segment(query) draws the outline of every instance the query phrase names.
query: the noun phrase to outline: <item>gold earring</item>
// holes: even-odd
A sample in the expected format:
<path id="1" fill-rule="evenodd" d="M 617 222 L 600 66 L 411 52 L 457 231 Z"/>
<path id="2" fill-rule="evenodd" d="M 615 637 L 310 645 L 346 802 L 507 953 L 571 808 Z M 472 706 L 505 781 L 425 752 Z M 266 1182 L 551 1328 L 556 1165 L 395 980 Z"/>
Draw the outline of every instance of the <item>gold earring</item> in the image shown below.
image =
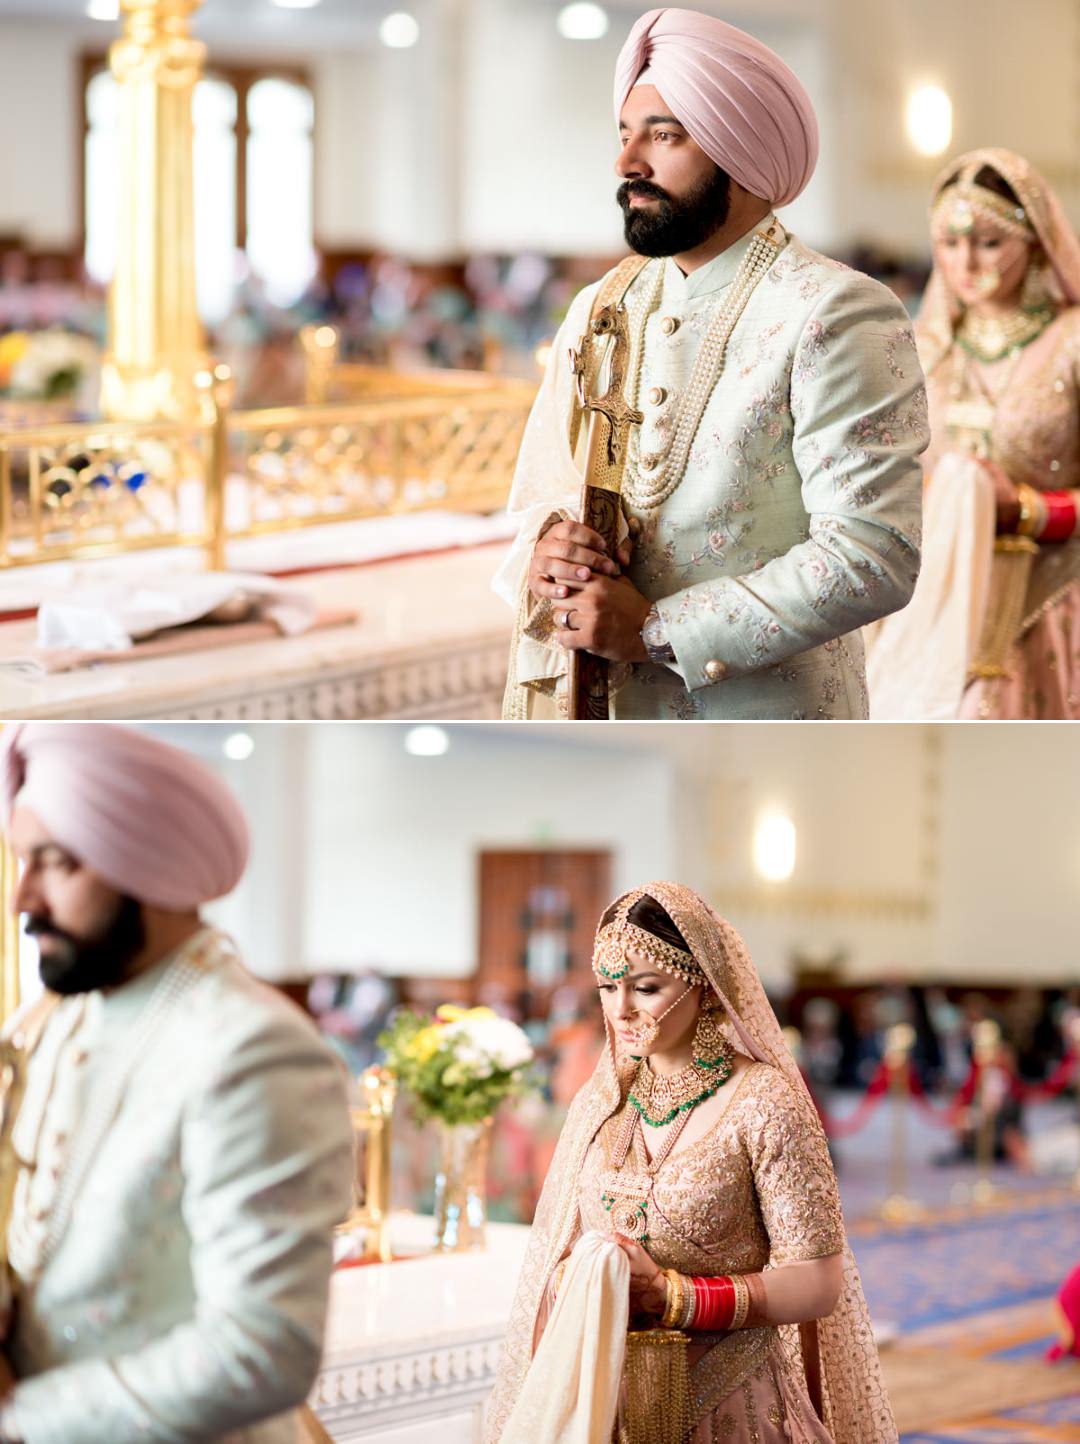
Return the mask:
<path id="1" fill-rule="evenodd" d="M 703 1009 L 699 1014 L 698 1020 L 693 1040 L 693 1061 L 700 1066 L 711 1068 L 726 1065 L 730 1067 L 733 1057 L 733 1051 L 718 1023 L 718 1015 L 716 1011 Z"/>
<path id="2" fill-rule="evenodd" d="M 1044 263 L 1033 260 L 1029 265 L 1025 274 L 1020 294 L 1020 303 L 1023 310 L 1035 312 L 1046 309 L 1051 301 L 1048 268 Z"/>

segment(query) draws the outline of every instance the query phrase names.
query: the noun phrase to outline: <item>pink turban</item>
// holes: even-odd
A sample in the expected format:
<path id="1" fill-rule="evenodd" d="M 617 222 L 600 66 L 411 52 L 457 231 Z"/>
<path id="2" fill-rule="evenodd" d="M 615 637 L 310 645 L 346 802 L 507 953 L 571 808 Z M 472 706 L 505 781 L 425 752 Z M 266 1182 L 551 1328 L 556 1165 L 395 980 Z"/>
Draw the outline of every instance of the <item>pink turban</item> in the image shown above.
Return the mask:
<path id="1" fill-rule="evenodd" d="M 185 912 L 231 891 L 244 873 L 250 842 L 245 818 L 233 794 L 207 766 L 186 751 L 113 723 L 31 723 L 5 726 L 0 747 L 0 785 L 5 825 L 9 823 L 15 800 L 30 809 L 59 844 L 117 890 L 147 904 Z"/>
<path id="2" fill-rule="evenodd" d="M 777 207 L 790 203 L 802 192 L 812 176 L 818 156 L 818 126 L 811 101 L 797 78 L 772 50 L 749 35 L 713 17 L 683 9 L 657 9 L 644 14 L 634 26 L 617 60 L 614 92 L 616 124 L 628 95 L 647 65 L 646 81 L 656 86 L 674 116 L 709 157 L 747 191 Z"/>

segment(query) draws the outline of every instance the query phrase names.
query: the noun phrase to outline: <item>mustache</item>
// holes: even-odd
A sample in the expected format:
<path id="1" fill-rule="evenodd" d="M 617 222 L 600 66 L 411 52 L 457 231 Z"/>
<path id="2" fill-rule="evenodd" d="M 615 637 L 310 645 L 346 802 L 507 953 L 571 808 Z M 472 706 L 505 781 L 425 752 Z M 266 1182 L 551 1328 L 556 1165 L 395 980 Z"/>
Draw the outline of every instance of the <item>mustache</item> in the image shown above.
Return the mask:
<path id="1" fill-rule="evenodd" d="M 28 937 L 45 936 L 52 937 L 73 944 L 77 944 L 79 940 L 70 933 L 56 926 L 40 915 L 29 915 L 25 923 L 24 932 Z"/>
<path id="2" fill-rule="evenodd" d="M 616 193 L 616 201 L 625 211 L 632 197 L 670 202 L 670 195 L 660 187 L 650 182 L 643 180 L 627 181 L 620 185 Z"/>

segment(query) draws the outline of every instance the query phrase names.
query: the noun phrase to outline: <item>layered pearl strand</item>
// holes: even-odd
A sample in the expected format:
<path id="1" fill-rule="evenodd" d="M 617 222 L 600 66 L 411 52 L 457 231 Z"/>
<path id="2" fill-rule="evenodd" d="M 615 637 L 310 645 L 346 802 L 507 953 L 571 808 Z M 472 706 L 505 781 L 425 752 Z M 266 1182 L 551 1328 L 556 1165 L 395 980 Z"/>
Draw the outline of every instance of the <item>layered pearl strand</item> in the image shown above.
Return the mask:
<path id="1" fill-rule="evenodd" d="M 688 385 L 679 401 L 670 448 L 652 464 L 639 454 L 636 430 L 632 435 L 622 495 L 638 511 L 655 510 L 673 495 L 683 479 L 691 446 L 710 397 L 723 371 L 729 339 L 755 288 L 770 269 L 788 239 L 775 221 L 767 232 L 756 232 L 738 269 L 720 309 L 698 351 Z M 633 404 L 637 404 L 644 344 L 638 343 L 632 376 Z"/>

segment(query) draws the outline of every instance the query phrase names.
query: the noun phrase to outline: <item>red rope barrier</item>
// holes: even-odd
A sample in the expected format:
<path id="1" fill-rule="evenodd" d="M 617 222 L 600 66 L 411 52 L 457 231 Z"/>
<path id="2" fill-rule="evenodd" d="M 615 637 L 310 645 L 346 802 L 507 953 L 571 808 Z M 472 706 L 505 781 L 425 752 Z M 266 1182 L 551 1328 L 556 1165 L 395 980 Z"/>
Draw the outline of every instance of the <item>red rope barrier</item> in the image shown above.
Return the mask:
<path id="1" fill-rule="evenodd" d="M 938 1127 L 955 1130 L 961 1110 L 972 1106 L 978 1093 L 982 1065 L 973 1061 L 966 1079 L 951 1099 L 937 1105 L 930 1097 L 918 1073 L 911 1064 L 901 1065 L 906 1076 L 906 1093 L 926 1120 Z M 888 1063 L 882 1062 L 878 1066 L 863 1095 L 850 1114 L 840 1119 L 830 1114 L 815 1097 L 814 1101 L 826 1132 L 831 1139 L 850 1136 L 864 1127 L 890 1088 L 890 1071 Z M 1080 1053 L 1070 1051 L 1047 1079 L 1039 1084 L 1025 1084 L 1014 1071 L 1009 1070 L 1009 1090 L 1012 1095 L 1026 1101 L 1056 1097 L 1076 1080 L 1080 1062 Z"/>
<path id="2" fill-rule="evenodd" d="M 888 1070 L 885 1064 L 881 1063 L 872 1077 L 862 1098 L 850 1114 L 843 1118 L 835 1118 L 819 1105 L 818 1106 L 826 1132 L 830 1138 L 839 1138 L 848 1136 L 856 1132 L 866 1124 L 888 1090 L 889 1084 Z"/>

